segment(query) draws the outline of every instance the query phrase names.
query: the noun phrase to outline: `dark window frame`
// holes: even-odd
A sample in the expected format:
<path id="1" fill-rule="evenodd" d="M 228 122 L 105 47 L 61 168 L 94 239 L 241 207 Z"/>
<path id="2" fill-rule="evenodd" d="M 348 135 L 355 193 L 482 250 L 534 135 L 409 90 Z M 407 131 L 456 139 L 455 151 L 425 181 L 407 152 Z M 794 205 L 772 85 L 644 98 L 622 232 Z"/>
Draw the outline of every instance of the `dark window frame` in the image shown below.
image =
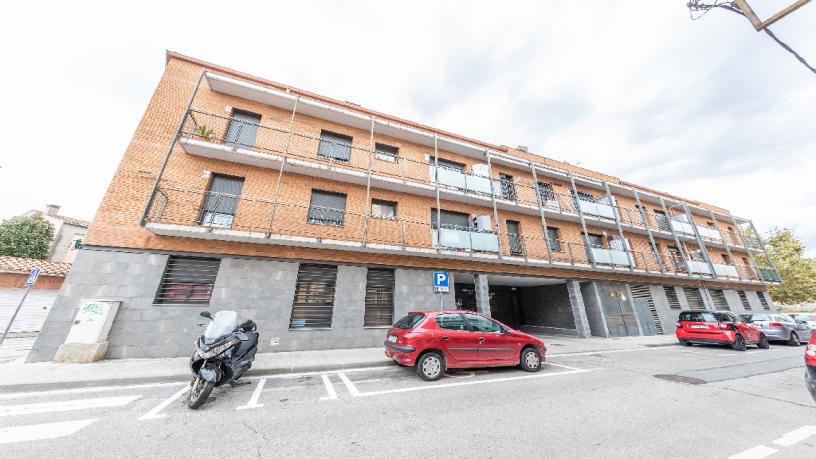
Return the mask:
<path id="1" fill-rule="evenodd" d="M 350 162 L 352 153 L 353 143 L 353 137 L 348 135 L 335 132 L 329 130 L 321 129 L 318 147 L 317 156 L 328 159 L 333 161 Z M 334 137 L 332 140 L 327 137 Z"/>
<path id="2" fill-rule="evenodd" d="M 398 163 L 399 153 L 399 148 L 395 146 L 377 142 L 375 145 L 375 158 L 382 161 Z"/>
<path id="3" fill-rule="evenodd" d="M 376 199 L 372 198 L 370 207 L 371 217 L 388 220 L 397 220 L 397 208 L 398 204 L 396 201 L 392 201 L 380 199 Z M 393 216 L 389 216 L 375 215 L 374 210 L 374 205 L 376 204 L 382 206 L 391 206 L 393 209 Z"/>
<path id="4" fill-rule="evenodd" d="M 307 214 L 307 223 L 311 224 L 343 227 L 344 225 L 347 201 L 348 197 L 347 194 L 319 189 L 311 189 L 310 203 Z M 314 205 L 314 199 L 316 194 L 329 195 L 338 197 L 343 196 L 343 209 Z M 339 213 L 339 219 L 325 218 L 328 216 L 335 215 Z M 324 215 L 317 215 L 319 214 L 326 214 Z"/>
<path id="5" fill-rule="evenodd" d="M 555 252 L 563 252 L 563 248 L 561 244 L 560 235 L 560 229 L 557 227 L 547 226 L 545 234 L 549 250 Z M 551 231 L 554 234 L 555 238 L 551 239 L 550 235 Z"/>
<path id="6" fill-rule="evenodd" d="M 301 263 L 298 269 L 294 296 L 290 315 L 289 330 L 328 329 L 332 328 L 333 322 L 333 311 L 336 293 L 338 269 L 337 265 L 330 265 Z"/>
<path id="7" fill-rule="evenodd" d="M 394 310 L 395 280 L 395 270 L 386 268 L 369 268 L 367 271 L 365 305 L 364 306 L 364 327 L 388 327 L 393 323 Z"/>
<path id="8" fill-rule="evenodd" d="M 209 305 L 216 280 L 220 269 L 221 259 L 206 257 L 195 257 L 170 255 L 168 259 L 153 301 L 154 305 L 166 306 L 171 305 L 187 305 L 196 306 Z"/>

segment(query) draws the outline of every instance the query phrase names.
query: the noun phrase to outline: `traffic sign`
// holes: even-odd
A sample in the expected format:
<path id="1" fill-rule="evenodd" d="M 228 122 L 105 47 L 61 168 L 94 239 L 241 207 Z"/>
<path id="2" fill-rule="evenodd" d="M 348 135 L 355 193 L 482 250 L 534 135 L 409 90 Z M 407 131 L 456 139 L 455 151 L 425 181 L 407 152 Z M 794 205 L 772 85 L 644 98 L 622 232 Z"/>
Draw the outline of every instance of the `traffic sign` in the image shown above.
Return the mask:
<path id="1" fill-rule="evenodd" d="M 434 292 L 449 292 L 449 272 L 433 272 L 433 286 Z"/>
<path id="2" fill-rule="evenodd" d="M 41 270 L 40 268 L 34 268 L 30 273 L 26 282 L 24 286 L 29 287 L 33 285 L 37 280 L 40 274 Z"/>

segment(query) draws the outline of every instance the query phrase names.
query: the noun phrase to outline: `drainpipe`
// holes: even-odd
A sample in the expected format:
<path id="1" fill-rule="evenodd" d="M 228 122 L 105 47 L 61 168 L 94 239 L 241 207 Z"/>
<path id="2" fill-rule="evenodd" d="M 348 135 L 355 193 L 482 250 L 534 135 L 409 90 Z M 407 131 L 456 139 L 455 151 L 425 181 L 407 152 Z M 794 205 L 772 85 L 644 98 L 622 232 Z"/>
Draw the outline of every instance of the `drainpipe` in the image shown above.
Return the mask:
<path id="1" fill-rule="evenodd" d="M 161 166 L 149 199 L 140 220 L 140 226 L 144 227 L 146 223 L 146 219 L 150 208 L 158 192 L 161 179 L 168 163 L 173 150 L 179 138 L 195 97 L 196 96 L 202 81 L 207 71 L 202 69 L 196 84 L 188 102 L 166 154 L 163 162 Z"/>
<path id="2" fill-rule="evenodd" d="M 436 250 L 438 254 L 441 246 L 441 205 L 439 183 L 438 147 L 438 138 L 436 134 L 434 134 L 434 176 L 437 211 L 436 220 L 437 218 L 437 227 L 436 231 L 437 235 L 437 245 Z"/>

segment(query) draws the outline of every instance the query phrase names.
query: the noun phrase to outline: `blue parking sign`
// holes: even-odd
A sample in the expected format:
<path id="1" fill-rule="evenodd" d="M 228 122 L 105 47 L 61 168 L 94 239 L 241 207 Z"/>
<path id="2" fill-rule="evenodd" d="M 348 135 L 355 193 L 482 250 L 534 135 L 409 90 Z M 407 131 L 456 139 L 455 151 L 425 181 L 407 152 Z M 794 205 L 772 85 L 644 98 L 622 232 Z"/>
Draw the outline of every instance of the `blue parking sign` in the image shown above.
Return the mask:
<path id="1" fill-rule="evenodd" d="M 40 268 L 34 268 L 30 273 L 28 278 L 24 286 L 29 287 L 33 285 L 37 280 L 40 274 L 41 270 Z"/>
<path id="2" fill-rule="evenodd" d="M 433 287 L 435 292 L 449 292 L 449 272 L 433 272 Z"/>

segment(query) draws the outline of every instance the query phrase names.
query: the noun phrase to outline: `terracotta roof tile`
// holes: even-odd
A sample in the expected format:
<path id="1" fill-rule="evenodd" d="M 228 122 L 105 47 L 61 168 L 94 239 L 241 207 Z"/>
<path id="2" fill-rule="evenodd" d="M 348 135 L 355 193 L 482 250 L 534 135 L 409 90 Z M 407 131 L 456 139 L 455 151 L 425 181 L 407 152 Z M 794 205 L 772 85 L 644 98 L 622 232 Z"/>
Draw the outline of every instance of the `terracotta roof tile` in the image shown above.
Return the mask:
<path id="1" fill-rule="evenodd" d="M 34 268 L 41 268 L 41 275 L 58 276 L 66 276 L 70 270 L 72 263 L 52 262 L 45 260 L 6 256 L 0 256 L 0 272 L 28 273 Z"/>
<path id="2" fill-rule="evenodd" d="M 90 223 L 87 221 L 70 217 L 59 215 L 53 217 L 63 221 L 64 223 L 77 226 L 88 227 Z"/>

